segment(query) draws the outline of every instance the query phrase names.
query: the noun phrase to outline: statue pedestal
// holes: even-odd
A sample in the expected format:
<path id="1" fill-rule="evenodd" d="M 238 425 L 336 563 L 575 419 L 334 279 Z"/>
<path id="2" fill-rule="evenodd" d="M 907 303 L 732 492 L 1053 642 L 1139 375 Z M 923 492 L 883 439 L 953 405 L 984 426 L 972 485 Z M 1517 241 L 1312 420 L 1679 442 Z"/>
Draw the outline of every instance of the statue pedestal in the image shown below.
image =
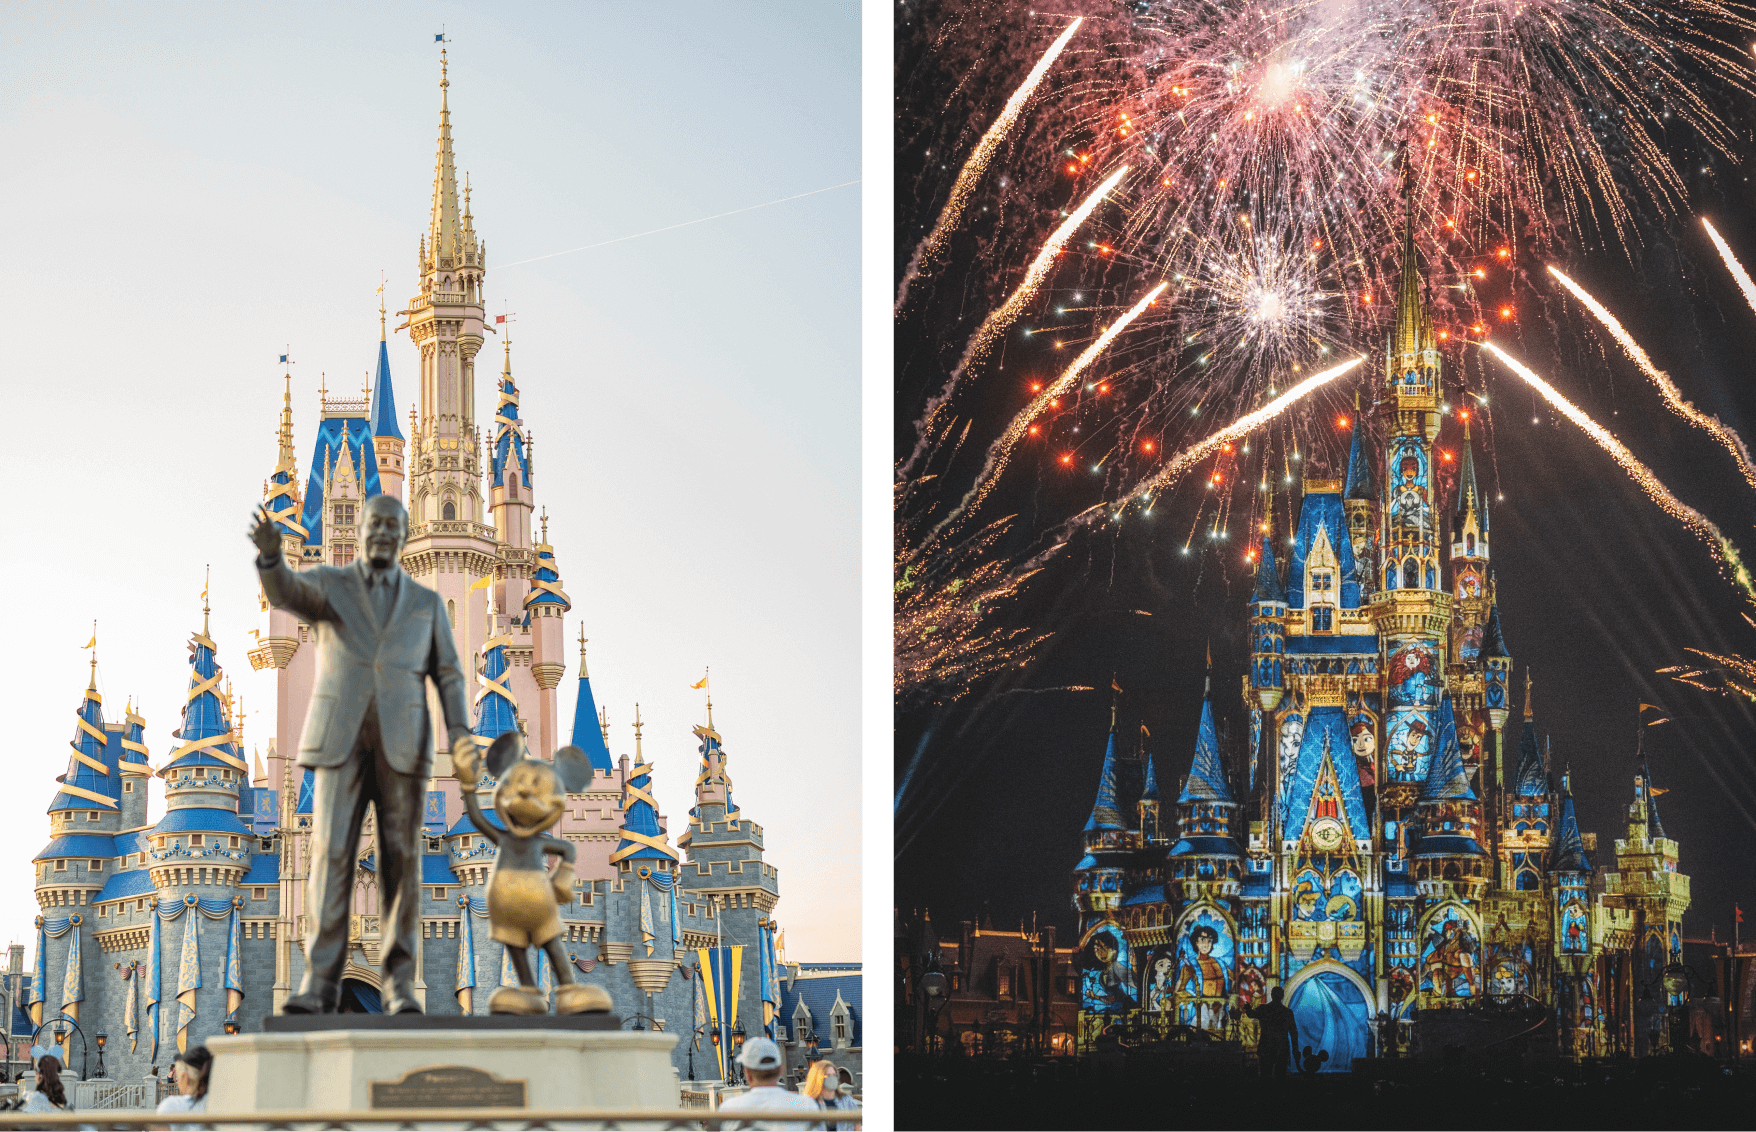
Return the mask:
<path id="1" fill-rule="evenodd" d="M 215 1114 L 281 1110 L 366 1111 L 371 1109 L 500 1107 L 555 1108 L 679 1108 L 679 1085 L 669 1057 L 679 1036 L 661 1032 L 620 1030 L 615 1015 L 449 1017 L 414 1015 L 278 1016 L 268 1019 L 268 1032 L 212 1037 L 206 1042 L 214 1057 L 207 1110 Z"/>

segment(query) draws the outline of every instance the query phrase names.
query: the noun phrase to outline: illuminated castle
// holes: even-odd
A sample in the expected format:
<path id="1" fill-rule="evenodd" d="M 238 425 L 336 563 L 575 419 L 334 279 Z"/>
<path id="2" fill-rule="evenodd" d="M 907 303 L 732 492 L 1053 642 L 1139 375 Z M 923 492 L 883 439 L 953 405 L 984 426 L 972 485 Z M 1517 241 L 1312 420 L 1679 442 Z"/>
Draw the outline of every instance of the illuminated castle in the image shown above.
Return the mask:
<path id="1" fill-rule="evenodd" d="M 1397 1021 L 1526 996 L 1548 1006 L 1563 1054 L 1645 1053 L 1667 1041 L 1654 1020 L 1667 1004 L 1662 974 L 1681 957 L 1681 918 L 1690 901 L 1675 842 L 1665 837 L 1643 766 L 1612 871 L 1594 875 L 1595 836 L 1580 832 L 1567 774 L 1549 765 L 1538 739 L 1527 671 L 1522 728 L 1505 751 L 1513 665 L 1495 602 L 1488 503 L 1476 480 L 1466 411 L 1454 422 L 1442 400 L 1438 339 L 1423 303 L 1411 229 L 1406 233 L 1396 313 L 1377 402 L 1381 460 L 1373 456 L 1365 419 L 1355 419 L 1345 481 L 1306 480 L 1284 579 L 1265 530 L 1248 610 L 1253 657 L 1242 687 L 1250 741 L 1246 757 L 1223 760 L 1210 699 L 1204 702 L 1190 771 L 1167 809 L 1149 753 L 1143 770 L 1117 747 L 1114 716 L 1100 784 L 1075 876 L 1081 935 L 1081 1046 L 1113 1026 L 1165 1035 L 1187 1026 L 1254 1043 L 1256 1026 L 1240 1012 L 1280 985 L 1300 1023 L 1300 1044 L 1328 1051 L 1331 1072 L 1395 1039 Z M 1441 484 L 1453 457 L 1434 444 L 1444 426 L 1461 456 L 1442 503 Z M 1141 783 L 1132 806 L 1123 779 Z"/>
<path id="2" fill-rule="evenodd" d="M 263 507 L 278 522 L 292 566 L 346 565 L 359 553 L 363 500 L 380 493 L 407 498 L 409 536 L 402 562 L 417 582 L 444 597 L 460 656 L 474 666 L 474 732 L 483 745 L 515 727 L 546 758 L 569 741 L 588 753 L 596 774 L 588 792 L 571 795 L 556 834 L 579 844 L 575 898 L 560 910 L 577 979 L 606 986 L 618 1012 L 684 1035 L 673 1055 L 686 1077 L 692 1053 L 695 1078 L 721 1077 L 716 1050 L 726 1048 L 735 1025 L 753 1035 L 774 1024 L 781 992 L 772 911 L 778 899 L 777 869 L 762 860 L 764 833 L 733 802 L 731 777 L 709 699 L 698 745 L 695 805 L 674 847 L 654 798 L 635 707 L 632 754 L 614 758 L 586 668 L 582 626 L 571 733 L 557 719 L 570 609 L 544 515 L 534 527 L 535 461 L 506 342 L 492 423 L 475 420 L 475 358 L 491 329 L 483 311 L 485 246 L 475 233 L 466 182 L 460 207 L 444 78 L 431 218 L 418 250 L 419 287 L 405 326 L 421 353 L 416 409 L 398 423 L 381 311 L 376 378 L 368 398 L 321 397 L 320 425 L 301 489 L 289 377 Z M 254 1031 L 301 983 L 313 776 L 294 762 L 315 681 L 311 627 L 260 599 L 252 668 L 273 675 L 277 731 L 259 752 L 249 752 L 219 645 L 203 626 L 189 644 L 191 671 L 174 746 L 155 766 L 142 713 L 106 718 L 95 672 L 78 708 L 68 767 L 49 806 L 52 841 L 35 857 L 39 917 L 29 1008 L 36 1023 L 75 1019 L 90 1038 L 107 1031 L 112 1077 L 137 1077 L 230 1023 Z M 484 1013 L 493 988 L 516 981 L 503 947 L 490 938 L 484 887 L 495 850 L 465 814 L 447 749 L 428 786 L 416 990 L 429 1014 Z M 370 818 L 359 851 L 342 1009 L 372 1012 L 380 1008 L 382 942 Z M 730 985 L 706 986 L 696 949 L 736 945 L 742 951 Z M 160 780 L 168 811 L 148 822 L 147 793 Z M 483 807 L 493 821 L 490 778 L 481 781 Z M 553 975 L 539 959 L 539 981 L 549 991 Z M 447 734 L 435 700 L 433 735 Z M 722 1026 L 729 1040 L 716 1047 L 708 1038 Z"/>

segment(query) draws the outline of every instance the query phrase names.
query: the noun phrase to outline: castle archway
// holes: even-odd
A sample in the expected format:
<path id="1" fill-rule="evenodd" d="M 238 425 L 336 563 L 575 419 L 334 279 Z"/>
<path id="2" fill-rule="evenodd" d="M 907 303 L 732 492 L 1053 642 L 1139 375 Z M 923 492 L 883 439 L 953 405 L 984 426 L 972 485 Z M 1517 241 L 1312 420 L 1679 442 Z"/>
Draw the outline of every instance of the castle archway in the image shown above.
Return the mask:
<path id="1" fill-rule="evenodd" d="M 1333 959 L 1310 964 L 1288 982 L 1286 1000 L 1297 1021 L 1297 1047 L 1294 1064 L 1308 1046 L 1315 1053 L 1326 1052 L 1329 1058 L 1321 1064 L 1320 1073 L 1350 1072 L 1354 1058 L 1368 1056 L 1371 1051 L 1373 1003 L 1376 999 L 1369 984 L 1356 972 Z"/>

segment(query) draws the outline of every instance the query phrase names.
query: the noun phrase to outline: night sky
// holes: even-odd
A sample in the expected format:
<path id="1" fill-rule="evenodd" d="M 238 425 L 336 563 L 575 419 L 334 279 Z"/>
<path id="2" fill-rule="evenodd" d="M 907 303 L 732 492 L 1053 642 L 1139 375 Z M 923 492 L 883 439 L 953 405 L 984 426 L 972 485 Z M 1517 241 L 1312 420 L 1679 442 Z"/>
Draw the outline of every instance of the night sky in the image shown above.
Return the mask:
<path id="1" fill-rule="evenodd" d="M 1734 900 L 1756 910 L 1756 713 L 1749 704 L 1670 682 L 1654 670 L 1690 660 L 1685 648 L 1756 655 L 1756 633 L 1739 615 L 1750 609 L 1692 534 L 1652 504 L 1610 457 L 1503 368 L 1454 340 L 1443 353 L 1448 386 L 1461 375 L 1490 398 L 1475 438 L 1477 470 L 1491 507 L 1493 565 L 1517 694 L 1504 745 L 1508 777 L 1515 764 L 1526 665 L 1535 672 L 1537 729 L 1551 740 L 1556 772 L 1569 764 L 1582 829 L 1599 834 L 1593 865 L 1611 862 L 1633 792 L 1637 703 L 1661 704 L 1674 722 L 1647 732 L 1661 817 L 1694 884 L 1686 935 L 1729 934 Z M 1182 554 L 1209 461 L 1155 508 L 1156 518 L 1083 533 L 1022 591 L 1005 622 L 1052 634 L 1029 661 L 948 706 L 905 704 L 896 715 L 896 857 L 896 906 L 931 910 L 943 933 L 957 920 L 988 915 L 1000 929 L 1037 919 L 1074 930 L 1071 877 L 1103 760 L 1113 675 L 1121 688 L 1119 738 L 1130 755 L 1144 723 L 1167 803 L 1192 758 L 1207 645 L 1212 645 L 1214 706 L 1234 774 L 1246 755 L 1248 716 L 1238 694 L 1248 655 L 1246 604 L 1252 584 L 1240 541 Z M 1611 310 L 1696 405 L 1756 441 L 1756 320 L 1696 219 L 1707 215 L 1747 265 L 1756 265 L 1756 199 L 1747 164 L 1703 157 L 1683 138 L 1673 154 L 1688 172 L 1689 207 L 1672 218 L 1644 215 L 1635 246 L 1567 251 L 1558 264 Z M 1710 517 L 1748 556 L 1756 555 L 1756 503 L 1723 448 L 1667 411 L 1655 389 L 1571 300 L 1562 302 L 1534 256 L 1515 291 L 1519 321 L 1493 337 L 1626 443 L 1678 497 Z M 897 22 L 897 276 L 943 202 L 958 165 L 1047 39 L 1016 35 L 1024 15 L 1005 19 L 991 59 L 970 72 L 947 67 L 935 39 L 977 34 L 979 20 L 949 20 L 907 5 Z M 973 222 L 897 325 L 897 455 L 913 448 L 914 419 L 1002 288 L 982 259 L 993 230 Z M 1102 481 L 1057 467 L 1047 453 L 1022 449 L 983 514 L 1019 516 L 997 553 L 1025 555 L 1038 534 L 1101 498 Z M 972 425 L 972 441 L 937 481 L 941 496 L 966 489 L 981 449 L 1020 405 L 1019 385 L 1065 362 L 1013 337 L 960 393 L 952 410 Z M 1319 395 L 1311 419 L 1327 420 L 1382 374 L 1382 338 L 1375 334 L 1356 343 L 1369 363 Z M 1308 471 L 1341 476 L 1349 434 L 1313 425 Z M 1003 195 L 1004 154 L 979 189 L 971 211 Z M 948 170 L 923 151 L 950 135 L 962 138 Z M 1748 103 L 1721 107 L 1729 121 L 1756 122 Z M 1050 281 L 1058 291 L 1081 286 L 1072 267 Z M 1456 420 L 1447 420 L 1440 446 L 1460 440 Z M 1031 214 L 1015 198 L 1008 217 L 1018 223 Z M 1448 516 L 1455 488 L 1445 482 L 1440 499 Z M 1065 197 L 1033 201 L 1040 210 L 1065 206 Z M 970 122 L 961 132 L 944 127 L 947 114 Z M 1756 153 L 1746 125 L 1743 154 Z"/>

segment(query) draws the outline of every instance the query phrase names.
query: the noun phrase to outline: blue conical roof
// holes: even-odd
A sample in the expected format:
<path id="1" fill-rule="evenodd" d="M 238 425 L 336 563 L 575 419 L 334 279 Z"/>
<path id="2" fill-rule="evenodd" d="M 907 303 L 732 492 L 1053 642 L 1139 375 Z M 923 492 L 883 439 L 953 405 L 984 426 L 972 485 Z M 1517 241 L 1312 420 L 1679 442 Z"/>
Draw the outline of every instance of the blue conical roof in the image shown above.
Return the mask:
<path id="1" fill-rule="evenodd" d="M 561 588 L 554 551 L 550 544 L 543 542 L 537 546 L 534 579 L 530 590 L 523 603 L 525 610 L 540 604 L 560 605 L 564 612 L 571 609 L 570 599 Z"/>
<path id="2" fill-rule="evenodd" d="M 586 752 L 597 776 L 612 773 L 614 765 L 599 723 L 599 717 L 582 649 L 582 654 L 571 738 L 571 744 Z"/>
<path id="3" fill-rule="evenodd" d="M 1371 462 L 1366 455 L 1364 441 L 1365 429 L 1357 405 L 1353 422 L 1351 443 L 1343 494 L 1345 499 L 1375 502 L 1377 497 L 1372 478 Z"/>
<path id="4" fill-rule="evenodd" d="M 498 381 L 499 396 L 495 414 L 497 429 L 490 454 L 489 476 L 493 486 L 505 486 L 505 476 L 510 466 L 520 473 L 521 482 L 528 487 L 529 479 L 528 451 L 519 420 L 519 394 L 511 373 L 508 349 L 505 368 Z"/>
<path id="5" fill-rule="evenodd" d="M 95 661 L 92 684 L 86 689 L 76 713 L 75 730 L 70 744 L 71 752 L 67 772 L 56 780 L 62 784 L 47 812 L 75 809 L 118 809 L 120 793 L 119 771 L 104 728 L 101 697 L 95 686 Z"/>
<path id="6" fill-rule="evenodd" d="M 1574 801 L 1569 790 L 1563 793 L 1558 833 L 1554 844 L 1553 867 L 1555 871 L 1590 873 L 1593 868 L 1586 855 L 1575 812 Z"/>
<path id="7" fill-rule="evenodd" d="M 476 699 L 477 718 L 473 731 L 481 740 L 490 740 L 517 729 L 517 705 L 510 692 L 508 677 L 509 666 L 505 656 L 507 639 L 503 636 L 490 639 L 484 656 L 482 678 L 486 682 L 481 684 Z"/>
<path id="8" fill-rule="evenodd" d="M 621 841 L 609 860 L 612 865 L 626 859 L 679 859 L 679 854 L 669 844 L 659 825 L 656 802 L 651 793 L 651 766 L 645 763 L 637 744 L 635 766 L 631 769 L 623 797 L 624 820 L 621 829 Z"/>
<path id="9" fill-rule="evenodd" d="M 1473 446 L 1468 431 L 1466 422 L 1461 464 L 1459 473 L 1455 511 L 1456 522 L 1460 525 L 1469 507 L 1473 505 L 1477 512 L 1479 529 L 1485 533 L 1490 529 L 1487 503 L 1478 490 L 1473 458 Z"/>
<path id="10" fill-rule="evenodd" d="M 1446 694 L 1441 700 L 1437 715 L 1438 747 L 1431 764 L 1421 798 L 1423 802 L 1450 800 L 1476 800 L 1459 748 L 1454 710 L 1450 696 Z"/>
<path id="11" fill-rule="evenodd" d="M 1272 547 L 1270 535 L 1264 535 L 1262 539 L 1255 584 L 1251 600 L 1255 603 L 1273 602 L 1284 603 L 1286 599 Z"/>
<path id="12" fill-rule="evenodd" d="M 1087 832 L 1107 829 L 1120 830 L 1125 829 L 1118 809 L 1117 792 L 1116 737 L 1112 726 L 1106 748 L 1097 796 L 1091 815 L 1083 830 Z"/>
<path id="13" fill-rule="evenodd" d="M 356 415 L 333 415 L 320 420 L 300 522 L 305 531 L 307 546 L 315 546 L 321 542 L 325 508 L 324 485 L 325 471 L 333 461 L 350 460 L 359 481 L 363 500 L 382 493 L 375 446 L 372 442 L 371 428 L 365 417 Z"/>
<path id="14" fill-rule="evenodd" d="M 398 425 L 393 385 L 389 367 L 386 342 L 381 338 L 376 375 L 374 380 L 369 415 L 369 421 L 373 435 L 377 437 L 386 437 L 402 440 L 403 436 Z"/>
<path id="15" fill-rule="evenodd" d="M 1492 658 L 1508 658 L 1510 654 L 1504 639 L 1497 603 L 1490 605 L 1490 611 L 1483 637 L 1482 656 Z"/>
<path id="16" fill-rule="evenodd" d="M 1144 785 L 1140 799 L 1141 802 L 1159 802 L 1160 796 L 1153 760 L 1150 751 L 1144 755 L 1145 767 L 1145 776 Z"/>
<path id="17" fill-rule="evenodd" d="M 208 636 L 205 625 L 203 631 L 194 634 L 189 643 L 191 673 L 188 693 L 179 728 L 172 736 L 181 742 L 159 772 L 162 777 L 174 769 L 199 766 L 232 768 L 248 777 L 249 768 L 238 751 L 219 693 L 224 674 L 217 662 L 215 642 Z"/>
<path id="18" fill-rule="evenodd" d="M 1178 799 L 1179 803 L 1202 801 L 1233 802 L 1219 756 L 1215 729 L 1210 700 L 1204 698 L 1196 746 L 1190 773 Z"/>
<path id="19" fill-rule="evenodd" d="M 1515 795 L 1522 797 L 1539 797 L 1548 793 L 1548 780 L 1533 719 L 1525 718 L 1519 745 L 1519 759 L 1514 775 L 1513 783 Z"/>

